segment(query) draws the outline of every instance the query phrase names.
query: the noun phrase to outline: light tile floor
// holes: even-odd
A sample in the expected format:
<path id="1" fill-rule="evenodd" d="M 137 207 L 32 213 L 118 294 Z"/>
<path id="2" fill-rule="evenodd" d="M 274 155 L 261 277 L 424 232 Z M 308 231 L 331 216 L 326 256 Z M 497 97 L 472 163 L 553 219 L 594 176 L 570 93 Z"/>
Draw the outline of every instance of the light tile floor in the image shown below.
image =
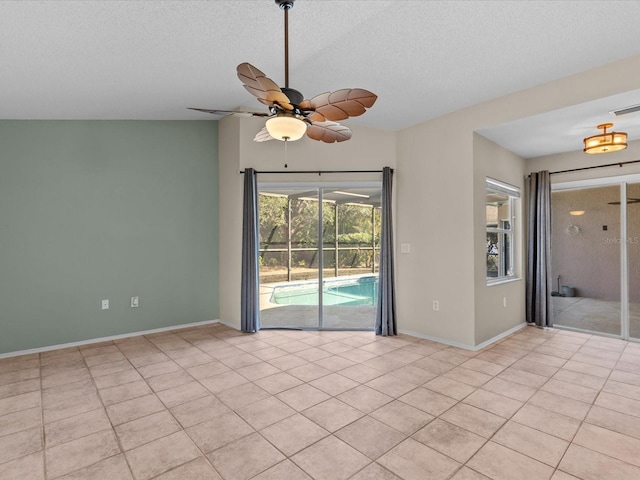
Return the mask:
<path id="1" fill-rule="evenodd" d="M 220 324 L 205 326 L 0 360 L 0 479 L 135 480 L 287 480 L 502 479 L 507 480 L 640 479 L 640 344 L 570 332 L 528 327 L 477 353 L 407 336 L 378 337 L 368 332 L 263 331 L 246 335 Z"/>

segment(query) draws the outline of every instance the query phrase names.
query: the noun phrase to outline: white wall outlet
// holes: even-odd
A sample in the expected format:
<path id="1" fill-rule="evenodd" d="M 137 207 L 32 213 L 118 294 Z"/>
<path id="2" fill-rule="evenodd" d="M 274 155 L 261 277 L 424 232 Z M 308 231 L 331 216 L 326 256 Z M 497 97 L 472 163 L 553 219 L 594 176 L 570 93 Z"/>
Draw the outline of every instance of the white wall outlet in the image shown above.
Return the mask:
<path id="1" fill-rule="evenodd" d="M 507 306 L 507 297 L 503 297 L 503 307 L 506 308 Z"/>
<path id="2" fill-rule="evenodd" d="M 433 303 L 433 309 L 434 311 L 438 311 L 439 309 L 439 302 L 438 300 L 434 300 Z"/>
<path id="3" fill-rule="evenodd" d="M 109 300 L 107 299 L 103 299 L 101 305 L 102 310 L 108 310 L 109 308 Z"/>
<path id="4" fill-rule="evenodd" d="M 135 296 L 136 297 L 131 297 L 131 307 L 134 308 L 138 307 L 139 305 L 139 297 Z"/>
<path id="5" fill-rule="evenodd" d="M 401 253 L 406 254 L 410 253 L 410 244 L 406 243 L 401 243 Z"/>

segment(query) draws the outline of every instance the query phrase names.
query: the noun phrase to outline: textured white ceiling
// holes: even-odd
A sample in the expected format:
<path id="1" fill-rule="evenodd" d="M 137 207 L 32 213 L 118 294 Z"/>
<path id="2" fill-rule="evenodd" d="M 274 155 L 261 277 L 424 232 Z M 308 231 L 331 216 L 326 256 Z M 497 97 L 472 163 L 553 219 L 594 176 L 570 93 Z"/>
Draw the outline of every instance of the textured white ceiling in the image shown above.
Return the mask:
<path id="1" fill-rule="evenodd" d="M 380 96 L 376 104 L 365 115 L 343 122 L 387 129 L 403 128 L 471 105 L 640 53 L 640 1 L 552 1 L 298 0 L 290 14 L 290 83 L 307 97 L 330 90 L 351 87 L 367 88 Z M 232 110 L 243 106 L 263 111 L 264 107 L 246 92 L 236 76 L 235 66 L 246 61 L 261 69 L 278 84 L 283 83 L 283 15 L 272 0 L 148 1 L 112 1 L 108 0 L 46 1 L 0 0 L 0 119 L 210 119 L 186 106 Z"/>
<path id="2" fill-rule="evenodd" d="M 595 127 L 603 123 L 614 123 L 613 130 L 628 133 L 628 141 L 640 139 L 640 112 L 617 116 L 610 112 L 627 106 L 640 105 L 640 89 L 639 89 L 550 112 L 517 120 L 509 123 L 480 130 L 478 133 L 525 158 L 530 158 L 583 149 L 583 138 L 603 133 Z"/>

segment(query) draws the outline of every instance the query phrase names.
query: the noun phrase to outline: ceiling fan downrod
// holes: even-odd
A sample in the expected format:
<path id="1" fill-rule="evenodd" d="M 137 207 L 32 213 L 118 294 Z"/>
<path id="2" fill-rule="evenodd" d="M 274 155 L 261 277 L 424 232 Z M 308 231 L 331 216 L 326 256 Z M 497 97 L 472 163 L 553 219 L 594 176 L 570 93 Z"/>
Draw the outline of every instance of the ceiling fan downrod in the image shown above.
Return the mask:
<path id="1" fill-rule="evenodd" d="M 285 66 L 285 88 L 289 88 L 289 63 L 288 40 L 288 11 L 293 8 L 295 0 L 275 0 L 275 2 L 284 12 L 284 34 Z"/>

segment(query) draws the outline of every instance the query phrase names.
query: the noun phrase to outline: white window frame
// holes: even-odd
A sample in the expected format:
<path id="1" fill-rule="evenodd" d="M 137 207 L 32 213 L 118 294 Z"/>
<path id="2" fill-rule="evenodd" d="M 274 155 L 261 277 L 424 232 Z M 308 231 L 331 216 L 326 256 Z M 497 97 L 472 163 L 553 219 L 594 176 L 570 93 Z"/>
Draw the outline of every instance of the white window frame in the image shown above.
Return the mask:
<path id="1" fill-rule="evenodd" d="M 509 218 L 498 218 L 498 226 L 486 228 L 486 233 L 498 234 L 499 239 L 505 236 L 508 238 L 508 249 L 503 250 L 502 246 L 498 244 L 499 266 L 498 276 L 494 277 L 486 276 L 487 285 L 493 285 L 517 279 L 515 265 L 515 247 L 517 238 L 515 224 L 516 226 L 516 217 L 515 212 L 516 204 L 516 200 L 520 198 L 520 189 L 512 185 L 487 177 L 486 180 L 486 192 L 490 189 L 508 195 L 509 213 Z M 506 253 L 509 267 L 508 271 L 505 271 L 504 264 L 504 259 Z M 486 226 L 486 201 L 485 204 L 485 219 L 484 221 Z M 510 228 L 503 227 L 507 221 Z"/>

